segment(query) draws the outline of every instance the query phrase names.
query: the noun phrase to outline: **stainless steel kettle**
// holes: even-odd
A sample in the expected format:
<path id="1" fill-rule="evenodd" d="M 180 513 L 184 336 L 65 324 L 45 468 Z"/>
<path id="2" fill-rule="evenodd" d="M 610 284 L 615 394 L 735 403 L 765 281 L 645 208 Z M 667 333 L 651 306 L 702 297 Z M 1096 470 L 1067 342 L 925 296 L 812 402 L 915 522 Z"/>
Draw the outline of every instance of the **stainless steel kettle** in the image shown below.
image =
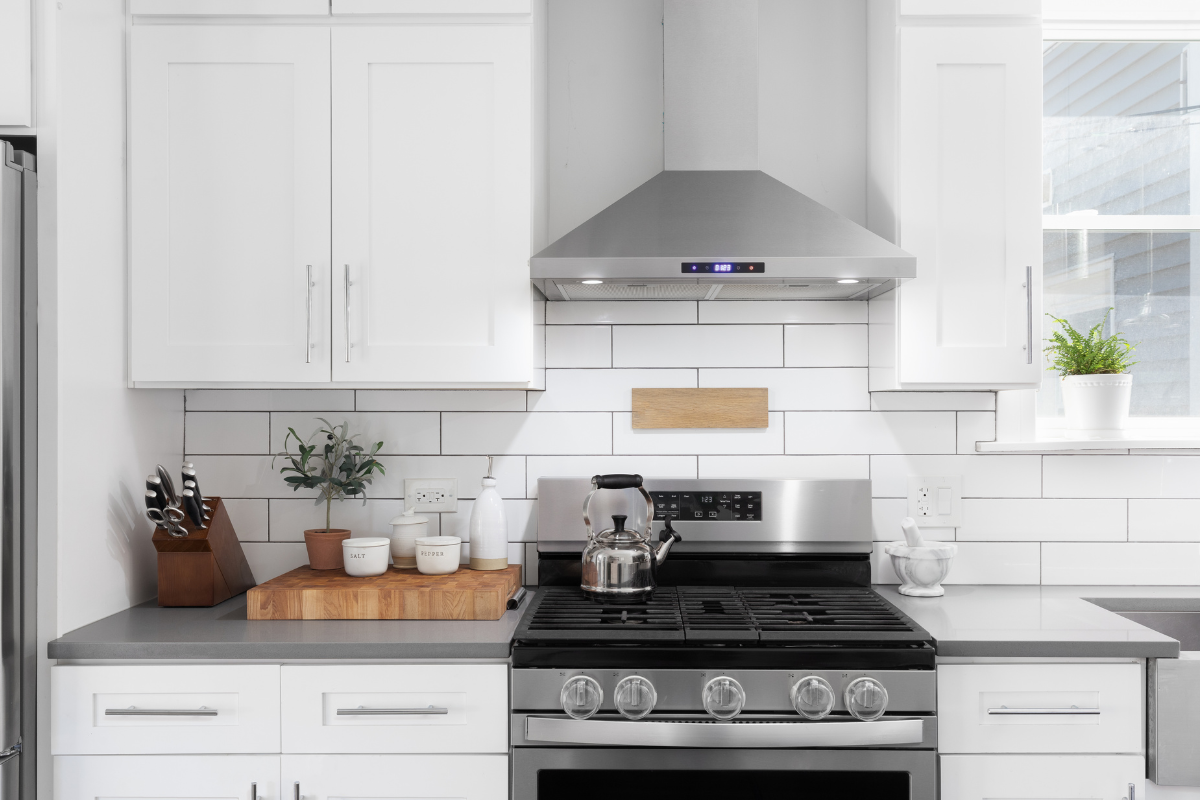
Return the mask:
<path id="1" fill-rule="evenodd" d="M 657 584 L 656 577 L 657 567 L 664 562 L 674 542 L 681 540 L 668 519 L 657 548 L 651 545 L 654 510 L 653 500 L 643 487 L 641 475 L 595 475 L 592 480 L 593 489 L 584 501 L 583 512 L 589 539 L 583 551 L 581 589 L 595 600 L 610 602 L 643 602 L 653 594 Z M 646 503 L 645 530 L 625 530 L 627 515 L 613 514 L 613 527 L 594 533 L 590 509 L 592 500 L 600 490 L 638 489 Z"/>

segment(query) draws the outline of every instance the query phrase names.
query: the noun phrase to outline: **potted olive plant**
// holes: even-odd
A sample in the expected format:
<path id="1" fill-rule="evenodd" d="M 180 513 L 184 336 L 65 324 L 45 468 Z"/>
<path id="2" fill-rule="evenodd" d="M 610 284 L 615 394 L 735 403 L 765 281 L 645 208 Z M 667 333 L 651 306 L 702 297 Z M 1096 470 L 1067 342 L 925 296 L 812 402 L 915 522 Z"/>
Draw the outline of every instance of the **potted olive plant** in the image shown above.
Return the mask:
<path id="1" fill-rule="evenodd" d="M 1061 331 L 1053 332 L 1044 351 L 1050 358 L 1049 369 L 1060 373 L 1065 413 L 1068 427 L 1079 430 L 1114 431 L 1124 428 L 1128 417 L 1133 376 L 1126 372 L 1134 363 L 1130 358 L 1135 347 L 1117 333 L 1106 337 L 1103 332 L 1111 307 L 1100 322 L 1090 328 L 1086 335 L 1078 331 L 1066 320 L 1048 315 L 1061 326 Z"/>
<path id="2" fill-rule="evenodd" d="M 374 442 L 369 451 L 354 441 L 358 434 L 349 434 L 348 423 L 334 426 L 322 417 L 317 420 L 324 424 L 305 441 L 290 426 L 284 444 L 284 451 L 275 456 L 288 461 L 280 471 L 294 491 L 301 489 L 319 489 L 315 505 L 326 504 L 326 528 L 304 530 L 304 538 L 311 566 L 314 570 L 343 568 L 341 541 L 350 538 L 351 530 L 331 528 L 332 501 L 361 496 L 366 502 L 366 486 L 371 483 L 373 473 L 385 474 L 384 466 L 375 458 L 384 442 Z M 297 443 L 297 453 L 290 452 L 288 446 L 293 438 Z"/>

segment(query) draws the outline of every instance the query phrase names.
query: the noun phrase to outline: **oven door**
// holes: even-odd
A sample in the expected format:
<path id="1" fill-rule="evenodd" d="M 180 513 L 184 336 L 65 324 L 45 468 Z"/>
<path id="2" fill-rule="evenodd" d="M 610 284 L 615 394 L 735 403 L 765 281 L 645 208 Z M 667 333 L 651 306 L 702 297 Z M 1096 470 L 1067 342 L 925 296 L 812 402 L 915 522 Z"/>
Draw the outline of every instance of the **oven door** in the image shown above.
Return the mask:
<path id="1" fill-rule="evenodd" d="M 708 797 L 738 798 L 813 797 L 870 798 L 874 800 L 937 800 L 935 751 L 868 749 L 857 750 L 693 749 L 515 747 L 513 761 L 513 800 L 695 800 Z"/>

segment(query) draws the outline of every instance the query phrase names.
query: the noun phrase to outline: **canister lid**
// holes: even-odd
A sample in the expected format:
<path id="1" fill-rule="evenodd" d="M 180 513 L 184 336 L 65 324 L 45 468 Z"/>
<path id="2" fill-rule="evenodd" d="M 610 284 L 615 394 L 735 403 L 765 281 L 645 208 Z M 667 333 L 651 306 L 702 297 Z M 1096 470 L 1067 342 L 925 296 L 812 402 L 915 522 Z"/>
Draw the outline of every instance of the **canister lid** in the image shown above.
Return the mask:
<path id="1" fill-rule="evenodd" d="M 439 545 L 460 545 L 462 540 L 458 537 L 452 536 L 437 536 L 433 537 L 420 537 L 415 540 L 416 545 L 434 546 Z"/>
<path id="2" fill-rule="evenodd" d="M 390 521 L 389 525 L 412 525 L 425 524 L 429 521 L 425 516 L 417 516 L 412 509 L 408 509 L 404 514 L 395 517 Z"/>

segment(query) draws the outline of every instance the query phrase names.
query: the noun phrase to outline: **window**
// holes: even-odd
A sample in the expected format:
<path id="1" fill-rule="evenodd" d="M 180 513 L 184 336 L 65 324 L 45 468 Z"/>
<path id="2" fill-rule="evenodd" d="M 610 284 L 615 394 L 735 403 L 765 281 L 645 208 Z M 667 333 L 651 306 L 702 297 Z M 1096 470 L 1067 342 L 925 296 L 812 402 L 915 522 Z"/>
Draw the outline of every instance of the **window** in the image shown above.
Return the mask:
<path id="1" fill-rule="evenodd" d="M 1046 39 L 1043 51 L 1043 286 L 1045 311 L 1084 330 L 1101 321 L 1111 307 L 1105 333 L 1120 332 L 1137 347 L 1131 417 L 1200 417 L 1200 41 L 1071 41 Z M 1036 400 L 1039 427 L 1053 428 L 1063 413 L 1058 381 L 1047 379 Z M 1042 326 L 1046 335 L 1055 326 L 1048 318 Z"/>

